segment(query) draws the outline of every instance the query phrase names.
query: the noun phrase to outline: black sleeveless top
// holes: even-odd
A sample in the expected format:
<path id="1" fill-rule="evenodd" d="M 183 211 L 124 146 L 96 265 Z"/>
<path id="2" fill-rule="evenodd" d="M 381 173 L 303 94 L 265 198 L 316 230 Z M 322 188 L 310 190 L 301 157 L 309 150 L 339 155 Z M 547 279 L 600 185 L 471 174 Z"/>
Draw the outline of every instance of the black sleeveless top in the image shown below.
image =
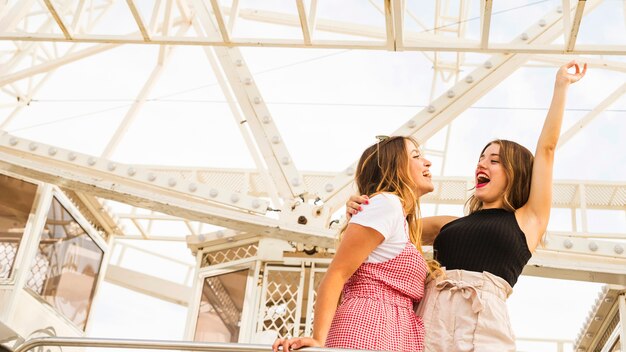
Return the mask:
<path id="1" fill-rule="evenodd" d="M 531 256 L 525 237 L 516 220 L 514 213 L 503 209 L 484 209 L 453 221 L 443 226 L 433 245 L 436 260 L 448 270 L 457 269 L 480 272 L 487 271 L 504 279 L 513 287 L 527 262 Z"/>

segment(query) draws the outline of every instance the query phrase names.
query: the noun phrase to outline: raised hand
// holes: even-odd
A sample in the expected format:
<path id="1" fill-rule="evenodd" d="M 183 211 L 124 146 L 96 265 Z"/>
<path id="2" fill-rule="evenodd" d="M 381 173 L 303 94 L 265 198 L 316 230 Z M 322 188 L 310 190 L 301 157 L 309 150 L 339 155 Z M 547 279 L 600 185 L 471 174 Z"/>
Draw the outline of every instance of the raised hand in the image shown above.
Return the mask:
<path id="1" fill-rule="evenodd" d="M 574 59 L 566 64 L 560 67 L 556 75 L 556 85 L 568 85 L 577 82 L 585 76 L 587 69 L 587 64 L 584 62 L 582 71 L 579 62 L 578 64 Z M 575 72 L 570 74 L 569 70 L 573 67 L 575 68 Z"/>

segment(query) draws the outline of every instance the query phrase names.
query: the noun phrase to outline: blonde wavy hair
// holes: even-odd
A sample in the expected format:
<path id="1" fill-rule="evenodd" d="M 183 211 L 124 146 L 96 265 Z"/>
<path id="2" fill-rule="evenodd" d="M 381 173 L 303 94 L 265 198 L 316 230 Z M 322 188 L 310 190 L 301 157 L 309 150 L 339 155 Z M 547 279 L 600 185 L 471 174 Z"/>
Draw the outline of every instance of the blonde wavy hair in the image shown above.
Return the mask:
<path id="1" fill-rule="evenodd" d="M 380 193 L 390 193 L 399 196 L 408 225 L 409 239 L 423 255 L 421 241 L 422 227 L 419 195 L 415 193 L 416 184 L 411 175 L 409 168 L 409 156 L 406 149 L 406 141 L 412 142 L 419 149 L 417 141 L 411 137 L 399 136 L 394 136 L 382 140 L 366 149 L 359 160 L 355 176 L 355 182 L 359 193 L 372 197 Z M 433 260 L 427 260 L 430 273 L 439 268 L 439 264 Z M 342 230 L 340 236 L 342 235 L 348 224 Z"/>

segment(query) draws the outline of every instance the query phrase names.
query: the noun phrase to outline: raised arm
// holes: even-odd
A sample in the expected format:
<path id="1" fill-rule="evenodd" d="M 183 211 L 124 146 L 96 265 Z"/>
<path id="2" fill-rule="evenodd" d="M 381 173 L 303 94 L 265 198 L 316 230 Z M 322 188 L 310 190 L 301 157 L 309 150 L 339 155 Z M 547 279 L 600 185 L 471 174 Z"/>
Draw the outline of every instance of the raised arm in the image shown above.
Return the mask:
<path id="1" fill-rule="evenodd" d="M 552 100 L 537 144 L 531 179 L 531 188 L 529 198 L 526 204 L 516 211 L 516 216 L 521 228 L 526 235 L 531 252 L 535 250 L 547 228 L 549 219 L 552 200 L 552 192 L 554 155 L 560 134 L 568 87 L 582 78 L 586 72 L 587 67 L 585 63 L 582 70 L 574 60 L 560 67 L 557 72 Z M 575 73 L 569 73 L 568 69 L 575 67 Z"/>
<path id="2" fill-rule="evenodd" d="M 307 337 L 287 339 L 277 339 L 273 346 L 273 350 L 277 352 L 280 345 L 286 351 L 303 347 L 319 347 L 324 346 L 332 321 L 336 311 L 341 292 L 345 283 L 376 247 L 382 243 L 384 239 L 383 235 L 374 229 L 357 224 L 349 224 L 344 234 L 333 260 L 319 286 L 315 306 L 315 319 L 312 338 Z"/>

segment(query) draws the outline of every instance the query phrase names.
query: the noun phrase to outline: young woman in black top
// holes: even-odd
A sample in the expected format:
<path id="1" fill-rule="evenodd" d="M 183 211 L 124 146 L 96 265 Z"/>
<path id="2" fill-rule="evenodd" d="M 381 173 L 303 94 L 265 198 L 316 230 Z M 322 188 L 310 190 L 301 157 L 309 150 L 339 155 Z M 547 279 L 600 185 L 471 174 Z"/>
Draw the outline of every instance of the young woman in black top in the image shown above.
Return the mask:
<path id="1" fill-rule="evenodd" d="M 426 351 L 515 351 L 514 337 L 511 330 L 505 302 L 522 270 L 539 244 L 548 224 L 552 199 L 552 182 L 554 155 L 560 133 L 568 87 L 582 78 L 586 72 L 586 63 L 582 68 L 574 60 L 558 69 L 552 101 L 539 138 L 534 156 L 525 148 L 517 143 L 505 140 L 494 140 L 483 147 L 475 172 L 475 192 L 466 204 L 470 214 L 460 218 L 448 216 L 423 217 L 423 245 L 433 245 L 436 259 L 446 268 L 445 274 L 432 280 L 428 285 L 427 295 L 417 311 L 423 318 L 426 330 Z M 353 195 L 347 203 L 348 214 L 355 214 L 361 205 L 367 204 L 367 197 Z M 575 73 L 568 73 L 569 68 L 575 68 Z"/>

